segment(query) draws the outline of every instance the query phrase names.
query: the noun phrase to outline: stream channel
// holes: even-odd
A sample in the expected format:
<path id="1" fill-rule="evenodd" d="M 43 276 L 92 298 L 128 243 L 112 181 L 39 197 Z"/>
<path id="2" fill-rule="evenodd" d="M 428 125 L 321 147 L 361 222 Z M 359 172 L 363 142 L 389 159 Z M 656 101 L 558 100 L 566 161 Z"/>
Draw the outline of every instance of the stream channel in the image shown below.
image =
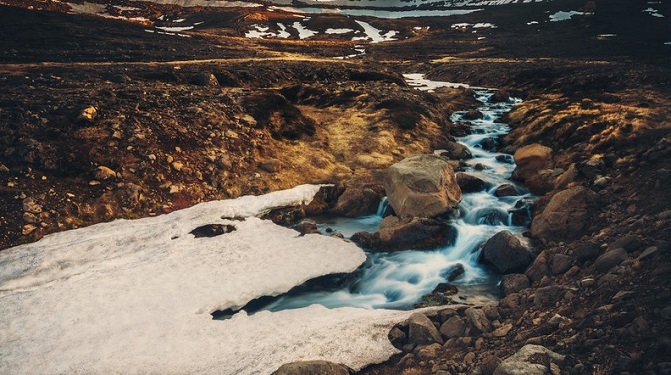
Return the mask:
<path id="1" fill-rule="evenodd" d="M 513 158 L 509 155 L 487 150 L 482 146 L 483 141 L 500 138 L 509 132 L 508 124 L 497 121 L 521 100 L 512 98 L 505 102 L 490 102 L 494 89 L 471 87 L 475 93 L 476 99 L 482 103 L 478 109 L 483 115 L 481 119 L 471 120 L 464 119 L 465 111 L 454 112 L 451 116 L 452 123 L 470 123 L 472 133 L 456 140 L 470 148 L 473 158 L 465 160 L 464 172 L 482 179 L 485 183 L 485 189 L 479 192 L 465 193 L 450 223 L 457 233 L 456 239 L 452 245 L 431 250 L 411 250 L 386 253 L 366 251 L 367 261 L 352 275 L 332 275 L 313 280 L 278 297 L 262 297 L 249 303 L 241 309 L 250 314 L 262 310 L 275 311 L 305 307 L 314 304 L 320 304 L 328 308 L 353 307 L 372 309 L 411 309 L 440 284 L 445 283 L 448 275 L 457 267 L 463 267 L 463 274 L 449 283 L 458 288 L 458 294 L 452 297 L 457 302 L 481 302 L 498 298 L 498 286 L 502 276 L 478 261 L 482 244 L 495 234 L 503 230 L 508 230 L 524 241 L 520 234 L 527 229 L 527 223 L 513 226 L 512 212 L 520 209 L 520 202 L 528 201 L 531 197 L 526 189 L 509 180 L 515 167 Z M 362 231 L 376 232 L 384 216 L 390 210 L 384 198 L 376 214 L 358 218 L 332 218 L 322 221 L 314 220 L 322 234 L 329 235 L 339 233 L 348 239 L 355 233 Z M 443 86 L 456 87 L 468 85 L 426 80 L 422 74 L 406 74 L 405 78 L 409 84 L 419 90 L 433 90 Z M 501 184 L 512 184 L 520 194 L 516 196 L 495 197 L 494 192 Z M 228 310 L 213 313 L 214 319 L 226 319 L 236 312 Z"/>

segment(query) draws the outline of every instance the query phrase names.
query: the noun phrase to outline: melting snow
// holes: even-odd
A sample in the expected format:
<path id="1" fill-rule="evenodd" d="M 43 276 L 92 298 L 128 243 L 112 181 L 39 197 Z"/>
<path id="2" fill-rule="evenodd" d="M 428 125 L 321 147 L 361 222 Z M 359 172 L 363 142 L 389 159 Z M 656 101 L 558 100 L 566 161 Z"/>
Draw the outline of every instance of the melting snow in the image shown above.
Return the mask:
<path id="1" fill-rule="evenodd" d="M 531 21 L 526 24 L 528 25 L 532 25 L 539 24 L 539 22 L 537 21 Z"/>
<path id="2" fill-rule="evenodd" d="M 306 39 L 318 34 L 318 33 L 319 32 L 308 29 L 301 24 L 301 23 L 297 21 L 295 22 L 294 22 L 292 26 L 298 31 L 299 35 L 299 39 Z"/>
<path id="3" fill-rule="evenodd" d="M 582 15 L 586 14 L 584 12 L 574 11 L 560 11 L 556 13 L 549 16 L 551 22 L 553 22 L 569 20 L 575 15 Z"/>
<path id="4" fill-rule="evenodd" d="M 297 232 L 254 217 L 272 208 L 310 202 L 319 186 L 306 185 L 257 197 L 248 196 L 226 201 L 209 202 L 161 216 L 136 220 L 120 220 L 50 235 L 35 243 L 4 250 L 0 255 L 0 321 L 3 327 L 0 333 L 0 373 L 191 373 L 236 374 L 269 373 L 284 363 L 297 360 L 324 359 L 360 368 L 369 363 L 383 361 L 396 351 L 385 337 L 391 325 L 407 316 L 409 312 L 344 308 L 330 310 L 317 306 L 274 313 L 262 312 L 249 317 L 243 311 L 227 321 L 214 321 L 209 314 L 213 310 L 238 307 L 259 296 L 280 294 L 308 279 L 329 273 L 352 272 L 366 259 L 364 253 L 353 244 L 337 239 L 313 234 L 299 236 Z M 237 230 L 217 237 L 196 238 L 189 232 L 198 227 L 214 223 L 233 225 Z"/>
<path id="5" fill-rule="evenodd" d="M 403 74 L 404 78 L 405 78 L 408 85 L 422 91 L 426 91 L 431 92 L 436 89 L 443 87 L 458 88 L 464 88 L 483 89 L 492 90 L 494 89 L 472 86 L 467 84 L 461 83 L 434 81 L 424 78 L 425 75 L 420 73 L 413 73 L 411 74 Z"/>
<path id="6" fill-rule="evenodd" d="M 353 41 L 360 40 L 368 40 L 372 43 L 377 43 L 381 42 L 397 40 L 394 36 L 396 36 L 398 32 L 392 30 L 385 33 L 386 34 L 381 34 L 381 31 L 366 22 L 357 20 L 355 22 L 359 24 L 363 29 L 366 35 L 365 37 L 355 37 L 352 39 Z"/>
<path id="7" fill-rule="evenodd" d="M 344 34 L 352 32 L 354 32 L 354 30 L 353 29 L 343 28 L 329 28 L 324 32 L 327 34 Z"/>
<path id="8" fill-rule="evenodd" d="M 191 30 L 195 27 L 194 26 L 174 27 L 158 26 L 155 28 L 170 32 L 179 32 L 184 31 Z"/>
<path id="9" fill-rule="evenodd" d="M 649 14 L 652 16 L 660 18 L 664 18 L 665 17 L 661 14 L 660 14 L 658 10 L 654 9 L 651 7 L 650 7 L 642 11 Z"/>

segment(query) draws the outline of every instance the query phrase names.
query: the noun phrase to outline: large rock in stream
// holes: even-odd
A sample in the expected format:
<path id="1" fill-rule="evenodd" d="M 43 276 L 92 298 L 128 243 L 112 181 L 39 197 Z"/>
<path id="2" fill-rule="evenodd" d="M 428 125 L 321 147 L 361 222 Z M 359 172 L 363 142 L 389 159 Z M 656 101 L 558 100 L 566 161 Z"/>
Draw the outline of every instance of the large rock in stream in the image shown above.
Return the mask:
<path id="1" fill-rule="evenodd" d="M 531 253 L 522 244 L 518 238 L 508 231 L 501 231 L 489 239 L 485 244 L 482 251 L 481 261 L 494 267 L 503 274 L 522 272 L 530 265 L 533 260 Z"/>
<path id="2" fill-rule="evenodd" d="M 461 200 L 461 190 L 457 182 L 453 169 L 445 159 L 439 156 L 423 154 L 411 156 L 389 167 L 384 178 L 384 186 L 389 201 L 395 212 L 402 218 L 415 217 L 435 217 L 443 214 L 455 207 Z"/>
<path id="3" fill-rule="evenodd" d="M 389 216 L 381 223 L 379 232 L 375 233 L 363 232 L 358 232 L 351 236 L 351 240 L 364 248 L 374 251 L 396 251 L 412 249 L 434 249 L 443 246 L 447 246 L 455 242 L 457 234 L 456 229 L 451 226 L 445 221 L 436 219 L 424 218 L 418 218 L 400 219 L 394 216 Z"/>

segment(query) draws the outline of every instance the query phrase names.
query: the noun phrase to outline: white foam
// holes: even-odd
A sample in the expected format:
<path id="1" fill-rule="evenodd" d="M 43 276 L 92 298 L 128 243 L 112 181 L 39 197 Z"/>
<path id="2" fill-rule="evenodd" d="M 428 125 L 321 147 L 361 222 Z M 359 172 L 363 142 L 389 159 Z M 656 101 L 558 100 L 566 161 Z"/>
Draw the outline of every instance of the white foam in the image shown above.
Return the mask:
<path id="1" fill-rule="evenodd" d="M 50 235 L 35 243 L 4 250 L 0 257 L 0 373 L 78 373 L 97 374 L 120 373 L 191 373 L 236 374 L 268 373 L 286 362 L 304 359 L 324 359 L 344 363 L 356 368 L 385 359 L 396 351 L 385 337 L 390 326 L 408 313 L 346 309 L 328 310 L 317 306 L 272 314 L 265 312 L 249 317 L 242 313 L 227 321 L 213 321 L 208 313 L 217 309 L 241 306 L 257 296 L 280 294 L 310 278 L 334 272 L 350 272 L 365 260 L 365 254 L 353 244 L 320 235 L 299 236 L 297 232 L 254 217 L 272 208 L 310 202 L 318 186 L 305 185 L 257 197 L 243 197 L 233 200 L 204 203 L 166 215 L 138 220 L 120 220 Z M 190 231 L 204 224 L 223 224 L 236 226 L 236 231 L 212 238 L 194 238 Z M 246 217 L 242 222 L 221 217 Z"/>

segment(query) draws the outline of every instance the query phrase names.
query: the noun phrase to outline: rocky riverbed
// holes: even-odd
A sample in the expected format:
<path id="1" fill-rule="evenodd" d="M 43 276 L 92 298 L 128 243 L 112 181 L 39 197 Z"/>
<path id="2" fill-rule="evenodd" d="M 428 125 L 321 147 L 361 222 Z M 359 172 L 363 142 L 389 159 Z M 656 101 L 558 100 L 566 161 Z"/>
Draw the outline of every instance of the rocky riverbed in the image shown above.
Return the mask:
<path id="1" fill-rule="evenodd" d="M 382 182 L 386 167 L 409 156 L 444 148 L 470 130 L 449 118 L 454 111 L 474 110 L 478 104 L 469 88 L 440 88 L 429 94 L 408 86 L 402 74 L 422 72 L 432 79 L 501 88 L 525 100 L 504 117 L 513 130 L 494 147 L 515 156 L 520 170 L 512 176 L 538 196 L 527 235 L 538 253 L 529 267 L 503 278 L 500 301 L 492 305 L 447 307 L 417 314 L 390 329 L 389 339 L 403 353 L 360 372 L 377 374 L 514 373 L 524 366 L 551 373 L 670 373 L 671 336 L 669 271 L 671 208 L 669 196 L 671 143 L 669 23 L 655 14 L 671 16 L 668 6 L 634 1 L 564 1 L 484 7 L 482 11 L 446 17 L 395 19 L 360 18 L 390 40 L 378 41 L 371 29 L 346 17 L 330 14 L 299 17 L 268 8 L 207 8 L 136 2 L 127 8 L 74 4 L 9 0 L 0 5 L 0 79 L 3 89 L 0 94 L 0 249 L 36 241 L 48 234 L 118 219 L 163 215 L 202 202 L 277 191 L 305 183 L 333 183 L 335 187 L 318 210 L 356 217 L 374 211 L 384 190 Z M 248 31 L 269 26 L 274 34 L 300 20 L 286 38 L 246 38 Z M 549 17 L 561 11 L 581 12 L 567 21 L 554 21 Z M 302 40 L 300 28 L 321 32 Z M 293 219 L 279 212 L 276 221 Z"/>

